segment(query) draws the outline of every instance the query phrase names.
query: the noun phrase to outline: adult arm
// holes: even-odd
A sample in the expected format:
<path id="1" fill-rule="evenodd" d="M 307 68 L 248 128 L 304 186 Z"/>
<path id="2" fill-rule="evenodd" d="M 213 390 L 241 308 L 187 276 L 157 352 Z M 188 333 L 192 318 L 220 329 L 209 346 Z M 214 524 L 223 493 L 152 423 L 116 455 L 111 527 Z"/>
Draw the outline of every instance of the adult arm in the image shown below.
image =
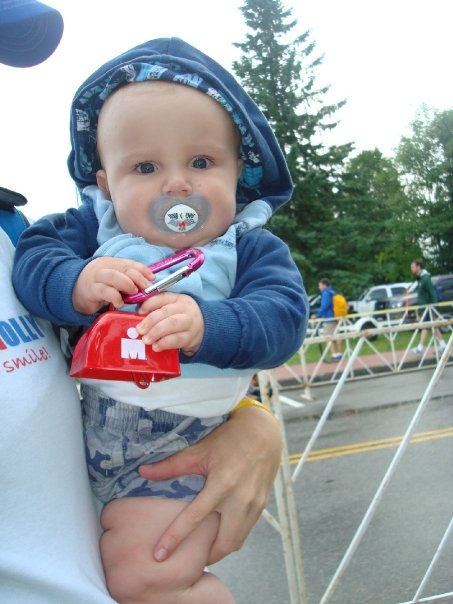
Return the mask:
<path id="1" fill-rule="evenodd" d="M 148 479 L 166 479 L 185 474 L 201 474 L 207 479 L 203 490 L 181 513 L 163 533 L 154 550 L 156 560 L 162 561 L 174 552 L 182 541 L 214 510 L 220 514 L 219 530 L 210 552 L 209 565 L 214 563 L 241 547 L 260 515 L 265 505 L 279 465 L 281 450 L 281 437 L 277 420 L 264 410 L 249 406 L 234 412 L 229 420 L 200 442 L 161 462 L 140 468 L 141 475 Z"/>

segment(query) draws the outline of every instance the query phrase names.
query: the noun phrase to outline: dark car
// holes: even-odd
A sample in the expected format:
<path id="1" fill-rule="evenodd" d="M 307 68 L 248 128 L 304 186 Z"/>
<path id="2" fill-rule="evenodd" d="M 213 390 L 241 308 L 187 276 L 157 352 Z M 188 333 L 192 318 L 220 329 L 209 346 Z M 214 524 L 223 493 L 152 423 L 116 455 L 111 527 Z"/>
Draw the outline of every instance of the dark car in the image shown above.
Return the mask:
<path id="1" fill-rule="evenodd" d="M 440 275 L 432 276 L 432 282 L 439 295 L 439 301 L 443 302 L 448 301 L 453 301 L 453 274 L 449 274 L 445 275 Z M 416 291 L 417 287 L 417 281 L 414 281 L 409 287 L 405 295 L 396 297 L 392 300 L 389 306 L 391 308 L 398 308 L 406 306 L 413 306 L 417 304 L 417 295 Z"/>
<path id="2" fill-rule="evenodd" d="M 453 274 L 447 274 L 445 275 L 437 275 L 432 277 L 432 282 L 438 291 L 440 295 L 440 302 L 453 301 Z"/>
<path id="3" fill-rule="evenodd" d="M 453 274 L 447 274 L 445 275 L 440 275 L 432 276 L 432 282 L 436 290 L 440 297 L 439 302 L 445 302 L 452 301 L 452 305 L 443 305 L 439 308 L 439 312 L 446 318 L 450 317 L 453 312 Z M 408 289 L 406 295 L 395 298 L 390 302 L 389 307 L 393 309 L 408 307 L 412 307 L 417 305 L 417 295 L 416 291 L 417 287 L 417 283 L 415 280 Z M 416 321 L 416 314 L 414 310 L 410 310 L 406 317 L 408 321 Z M 397 313 L 393 317 L 398 318 Z"/>

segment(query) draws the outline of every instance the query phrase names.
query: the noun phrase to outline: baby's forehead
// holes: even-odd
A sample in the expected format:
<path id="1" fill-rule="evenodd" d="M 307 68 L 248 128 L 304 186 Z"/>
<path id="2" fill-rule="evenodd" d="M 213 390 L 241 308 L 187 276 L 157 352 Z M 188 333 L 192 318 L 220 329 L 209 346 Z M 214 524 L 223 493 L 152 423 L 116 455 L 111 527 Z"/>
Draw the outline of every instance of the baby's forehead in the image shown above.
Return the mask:
<path id="1" fill-rule="evenodd" d="M 139 82 L 128 82 L 116 88 L 106 99 L 101 109 L 110 104 L 116 99 L 128 99 L 135 98 L 141 95 L 148 95 L 151 99 L 153 95 L 160 96 L 166 96 L 174 98 L 196 97 L 198 99 L 207 98 L 216 103 L 217 102 L 209 97 L 204 93 L 192 87 L 180 83 L 160 80 L 148 80 Z"/>
<path id="2" fill-rule="evenodd" d="M 142 82 L 128 82 L 121 85 L 114 89 L 107 97 L 98 111 L 97 124 L 97 129 L 102 128 L 103 123 L 112 119 L 116 120 L 122 117 L 124 109 L 128 107 L 132 107 L 143 98 L 148 106 L 152 109 L 153 102 L 153 97 L 157 98 L 167 97 L 178 98 L 178 94 L 185 94 L 179 90 L 182 86 L 171 82 L 159 81 L 144 81 Z"/>
<path id="3" fill-rule="evenodd" d="M 112 120 L 117 121 L 124 117 L 126 111 L 129 116 L 134 114 L 134 107 L 141 111 L 149 109 L 150 115 L 156 115 L 152 113 L 167 109 L 171 111 L 176 110 L 180 113 L 185 113 L 190 117 L 192 107 L 196 107 L 199 114 L 200 110 L 204 115 L 208 112 L 214 111 L 215 118 L 221 120 L 232 134 L 239 147 L 241 140 L 240 132 L 231 115 L 218 101 L 200 90 L 182 83 L 159 80 L 147 80 L 139 82 L 129 82 L 119 86 L 106 98 L 99 112 L 97 129 L 102 129 L 102 124 Z"/>

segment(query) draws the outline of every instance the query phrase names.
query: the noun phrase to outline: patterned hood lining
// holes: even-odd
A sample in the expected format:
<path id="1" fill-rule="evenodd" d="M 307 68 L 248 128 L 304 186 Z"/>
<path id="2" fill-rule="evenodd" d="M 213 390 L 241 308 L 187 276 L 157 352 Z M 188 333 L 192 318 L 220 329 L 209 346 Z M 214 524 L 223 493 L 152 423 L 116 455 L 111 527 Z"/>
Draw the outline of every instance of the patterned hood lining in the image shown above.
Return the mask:
<path id="1" fill-rule="evenodd" d="M 74 98 L 71 109 L 71 136 L 72 150 L 68 159 L 68 167 L 71 175 L 80 189 L 96 183 L 96 172 L 100 168 L 96 148 L 96 137 L 98 117 L 104 102 L 110 94 L 120 86 L 132 82 L 162 80 L 190 86 L 210 96 L 229 112 L 241 135 L 241 146 L 240 151 L 244 164 L 237 191 L 237 205 L 239 210 L 255 199 L 264 199 L 274 211 L 289 199 L 292 189 L 291 179 L 282 153 L 271 128 L 261 111 L 230 74 L 210 58 L 181 40 L 173 38 L 151 41 L 126 52 L 100 68 L 80 87 Z"/>

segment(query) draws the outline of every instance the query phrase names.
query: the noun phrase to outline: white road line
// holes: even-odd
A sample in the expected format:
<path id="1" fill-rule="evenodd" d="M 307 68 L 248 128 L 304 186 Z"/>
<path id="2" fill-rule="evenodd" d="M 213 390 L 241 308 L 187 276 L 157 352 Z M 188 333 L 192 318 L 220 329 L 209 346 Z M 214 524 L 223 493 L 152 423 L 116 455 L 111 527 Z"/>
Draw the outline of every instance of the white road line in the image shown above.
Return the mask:
<path id="1" fill-rule="evenodd" d="M 303 408 L 306 404 L 298 402 L 285 396 L 279 395 L 279 400 L 283 403 L 293 407 L 299 408 Z"/>

